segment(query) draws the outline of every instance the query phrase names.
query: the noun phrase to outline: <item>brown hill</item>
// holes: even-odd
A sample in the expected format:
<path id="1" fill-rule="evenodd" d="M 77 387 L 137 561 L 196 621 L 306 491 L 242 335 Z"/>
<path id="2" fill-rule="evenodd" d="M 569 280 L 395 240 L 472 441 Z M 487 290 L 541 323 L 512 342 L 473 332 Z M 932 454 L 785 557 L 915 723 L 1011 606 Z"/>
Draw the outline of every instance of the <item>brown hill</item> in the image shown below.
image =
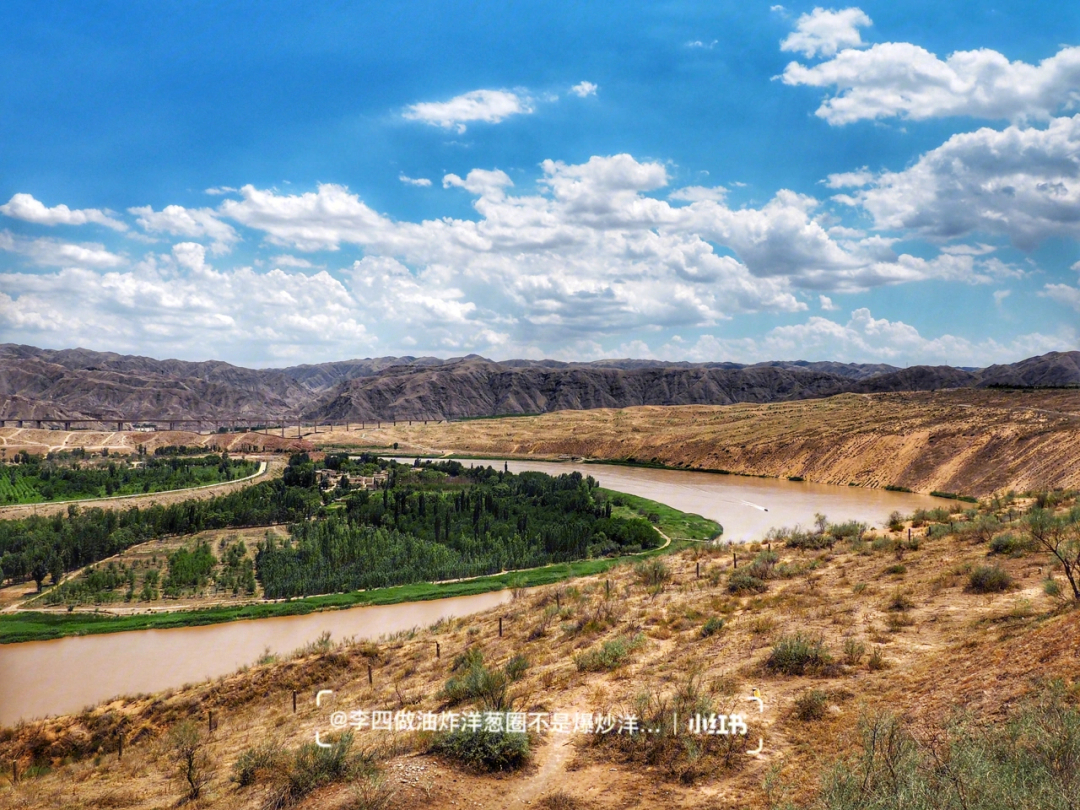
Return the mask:
<path id="1" fill-rule="evenodd" d="M 824 397 L 844 392 L 916 391 L 979 386 L 1035 387 L 1080 385 L 1080 352 L 1054 353 L 980 371 L 925 365 L 902 369 L 886 365 L 830 362 L 776 361 L 747 365 L 726 362 L 696 363 L 624 359 L 571 363 L 549 360 L 512 360 L 497 362 L 473 355 L 461 358 L 385 357 L 271 369 L 247 369 L 219 361 L 186 362 L 74 349 L 56 351 L 9 344 L 0 346 L 0 416 L 5 418 L 198 419 L 214 424 L 229 420 L 346 420 L 449 419 L 647 405 L 762 403 Z"/>

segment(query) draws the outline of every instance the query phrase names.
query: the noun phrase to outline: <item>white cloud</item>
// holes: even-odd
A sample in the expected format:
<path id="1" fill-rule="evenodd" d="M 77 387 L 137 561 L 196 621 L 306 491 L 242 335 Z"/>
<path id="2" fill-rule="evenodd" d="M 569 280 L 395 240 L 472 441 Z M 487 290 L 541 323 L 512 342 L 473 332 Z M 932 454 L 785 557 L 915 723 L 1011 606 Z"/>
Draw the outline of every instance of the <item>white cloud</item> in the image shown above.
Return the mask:
<path id="1" fill-rule="evenodd" d="M 194 311 L 191 330 L 208 323 L 214 346 L 236 346 L 256 356 L 260 335 L 273 352 L 289 352 L 287 337 L 295 328 L 297 347 L 322 339 L 321 356 L 355 355 L 343 335 L 374 351 L 498 352 L 524 354 L 530 347 L 569 348 L 646 329 L 708 329 L 743 313 L 805 311 L 812 300 L 829 312 L 831 294 L 928 279 L 989 283 L 1019 275 L 1019 270 L 973 249 L 927 256 L 903 255 L 893 237 L 830 225 L 815 198 L 783 190 L 759 207 L 731 208 L 719 188 L 688 187 L 662 198 L 671 179 L 666 165 L 622 155 L 594 156 L 580 165 L 544 160 L 538 177 L 519 192 L 508 174 L 498 169 L 474 169 L 463 176 L 447 174 L 442 183 L 472 195 L 476 217 L 402 221 L 380 214 L 343 186 L 328 184 L 298 194 L 242 186 L 238 197 L 223 200 L 213 217 L 186 226 L 195 232 L 167 252 L 133 265 L 98 246 L 84 246 L 83 266 L 117 271 L 98 275 L 86 311 L 70 309 L 62 286 L 83 277 L 66 273 L 2 276 L 3 290 L 28 313 L 19 328 L 27 341 L 57 313 L 88 331 L 95 322 L 127 341 L 160 328 L 159 346 L 197 346 L 196 337 L 182 335 L 183 317 L 164 313 L 164 303 Z M 226 219 L 261 233 L 264 241 L 290 251 L 269 261 L 275 270 L 263 274 L 250 268 L 218 269 L 212 261 L 213 248 L 198 244 L 215 222 L 234 234 Z M 349 246 L 361 252 L 327 271 L 289 254 L 295 251 L 338 250 Z M 0 246 L 29 255 L 72 251 L 51 242 L 31 243 L 6 234 Z M 134 211 L 151 225 L 179 230 L 190 210 Z M 148 313 L 142 326 L 115 324 L 142 308 Z M 305 324 L 291 325 L 314 311 L 324 337 Z M 68 337 L 52 337 L 47 344 L 69 344 L 83 333 L 74 328 Z M 51 296 L 62 302 L 53 314 L 43 303 Z M 311 293 L 307 299 L 293 295 L 291 284 Z M 246 285 L 254 299 L 249 314 L 243 291 Z M 113 333 L 104 331 L 95 346 Z"/>
<path id="2" fill-rule="evenodd" d="M 819 295 L 819 301 L 821 309 L 825 311 L 835 311 L 839 309 L 839 306 L 834 303 L 830 298 L 824 295 Z"/>
<path id="3" fill-rule="evenodd" d="M 1008 298 L 1012 293 L 1012 291 L 1008 289 L 1004 289 L 1000 290 L 993 291 L 993 297 L 996 305 L 1000 308 L 1003 304 L 1006 298 Z"/>
<path id="4" fill-rule="evenodd" d="M 688 202 L 695 202 L 703 200 L 709 200 L 717 202 L 723 201 L 727 194 L 727 189 L 721 186 L 711 187 L 693 186 L 689 186 L 678 189 L 667 196 L 669 199 Z"/>
<path id="5" fill-rule="evenodd" d="M 824 182 L 827 187 L 835 189 L 840 188 L 845 188 L 862 187 L 867 185 L 875 179 L 875 174 L 871 172 L 865 166 L 860 169 L 852 172 L 837 173 L 829 174 Z"/>
<path id="6" fill-rule="evenodd" d="M 168 205 L 161 212 L 156 212 L 149 206 L 128 208 L 129 212 L 137 217 L 137 222 L 144 230 L 154 233 L 165 233 L 175 236 L 194 238 L 204 237 L 210 239 L 212 252 L 219 254 L 227 253 L 235 242 L 239 241 L 239 235 L 231 226 L 221 221 L 212 209 L 192 209 L 177 205 Z"/>
<path id="7" fill-rule="evenodd" d="M 465 93 L 444 102 L 423 102 L 411 105 L 403 113 L 404 118 L 464 133 L 468 122 L 498 123 L 512 115 L 533 113 L 534 108 L 530 99 L 517 92 L 505 90 L 491 90 L 483 89 Z"/>
<path id="8" fill-rule="evenodd" d="M 129 226 L 111 216 L 111 212 L 95 209 L 71 209 L 63 204 L 49 208 L 28 193 L 17 193 L 5 204 L 0 206 L 0 213 L 13 218 L 33 223 L 51 226 L 60 225 L 81 225 L 91 223 L 103 225 L 117 231 L 126 231 Z"/>
<path id="9" fill-rule="evenodd" d="M 944 246 L 940 249 L 944 253 L 952 255 L 970 255 L 974 256 L 983 255 L 994 252 L 998 248 L 986 244 L 980 243 L 976 245 L 959 244 L 955 245 Z"/>
<path id="10" fill-rule="evenodd" d="M 1003 342 L 992 338 L 975 341 L 945 333 L 935 337 L 924 337 L 915 327 L 901 321 L 874 318 L 869 309 L 860 308 L 853 311 L 846 323 L 812 315 L 804 323 L 775 327 L 760 338 L 724 338 L 706 334 L 689 346 L 684 343 L 670 343 L 656 351 L 657 356 L 703 361 L 730 360 L 749 363 L 778 359 L 827 360 L 842 359 L 849 362 L 883 362 L 901 366 L 916 364 L 984 367 L 994 363 L 1008 363 L 1052 351 L 1070 351 L 1080 347 L 1080 336 L 1075 329 L 1065 328 L 1054 334 L 1033 332 Z"/>
<path id="11" fill-rule="evenodd" d="M 570 88 L 570 92 L 582 98 L 597 94 L 598 89 L 598 85 L 588 81 L 583 81 Z"/>
<path id="12" fill-rule="evenodd" d="M 835 197 L 839 201 L 862 207 L 873 216 L 877 228 L 904 230 L 935 238 L 954 238 L 977 232 L 1007 235 L 1018 247 L 1029 249 L 1050 237 L 1080 238 L 1080 115 L 1070 118 L 1054 118 L 1046 129 L 1009 127 L 1002 131 L 985 128 L 952 136 L 945 144 L 921 156 L 912 166 L 900 172 L 881 172 L 868 189 Z"/>
<path id="13" fill-rule="evenodd" d="M 504 197 L 504 188 L 513 186 L 513 182 L 507 174 L 500 170 L 487 170 L 475 169 L 470 171 L 464 180 L 452 173 L 445 175 L 442 182 L 444 188 L 457 187 L 462 188 L 478 196 L 499 199 Z"/>
<path id="14" fill-rule="evenodd" d="M 1015 121 L 1051 118 L 1057 111 L 1074 107 L 1080 100 L 1080 47 L 1066 47 L 1037 65 L 1009 61 L 1004 55 L 989 49 L 955 52 L 943 60 L 919 46 L 908 43 L 882 43 L 863 51 L 850 49 L 840 51 L 833 59 L 810 67 L 792 61 L 781 76 L 785 84 L 835 89 L 835 94 L 823 102 L 815 114 L 834 125 L 893 117 L 919 120 L 947 116 L 967 116 Z"/>
<path id="15" fill-rule="evenodd" d="M 718 44 L 718 40 L 715 39 L 707 42 L 700 40 L 694 40 L 686 43 L 686 47 L 694 49 L 702 49 L 711 50 Z"/>
<path id="16" fill-rule="evenodd" d="M 273 257 L 269 260 L 270 264 L 276 267 L 312 268 L 314 265 L 309 261 L 305 259 L 286 254 L 283 254 Z"/>
<path id="17" fill-rule="evenodd" d="M 204 190 L 205 194 L 213 196 L 220 196 L 237 192 L 239 189 L 228 186 L 221 186 L 219 187 L 211 187 Z"/>
<path id="18" fill-rule="evenodd" d="M 55 267 L 108 268 L 115 267 L 123 263 L 125 258 L 107 250 L 103 245 L 95 243 L 74 244 L 46 238 L 30 239 L 14 235 L 7 231 L 0 231 L 0 250 L 23 255 L 36 265 Z"/>
<path id="19" fill-rule="evenodd" d="M 1080 313 L 1080 288 L 1064 284 L 1046 284 L 1043 291 L 1039 294 L 1071 307 Z"/>
<path id="20" fill-rule="evenodd" d="M 858 28 L 872 25 L 872 21 L 860 8 L 852 7 L 837 11 L 815 7 L 810 14 L 801 14 L 796 23 L 796 29 L 781 44 L 781 51 L 798 52 L 809 58 L 817 56 L 834 56 L 841 48 L 857 48 L 863 45 Z"/>
<path id="21" fill-rule="evenodd" d="M 410 185 L 421 187 L 429 187 L 432 185 L 432 181 L 427 178 L 413 178 L 401 173 L 398 179 L 403 183 Z"/>

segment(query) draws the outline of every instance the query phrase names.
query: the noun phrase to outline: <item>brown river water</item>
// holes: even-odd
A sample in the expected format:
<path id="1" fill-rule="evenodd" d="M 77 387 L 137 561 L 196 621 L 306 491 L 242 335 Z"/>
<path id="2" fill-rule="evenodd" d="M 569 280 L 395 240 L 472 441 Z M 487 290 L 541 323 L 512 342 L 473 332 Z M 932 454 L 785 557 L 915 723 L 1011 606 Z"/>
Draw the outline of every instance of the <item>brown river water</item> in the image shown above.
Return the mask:
<path id="1" fill-rule="evenodd" d="M 510 601 L 508 591 L 389 606 L 355 608 L 300 616 L 252 620 L 192 628 L 135 631 L 0 646 L 0 725 L 11 725 L 19 720 L 80 711 L 85 707 L 116 696 L 155 692 L 228 674 L 259 659 L 267 650 L 284 655 L 329 632 L 333 640 L 377 638 L 386 634 L 430 625 L 443 618 L 480 612 Z M 826 514 L 832 522 L 854 519 L 880 526 L 894 509 L 903 512 L 948 503 L 930 496 L 726 475 L 574 463 L 509 461 L 510 472 L 533 470 L 557 474 L 575 470 L 594 477 L 604 487 L 648 498 L 715 520 L 724 526 L 723 539 L 737 542 L 758 539 L 769 527 L 813 523 L 815 511 Z M 502 461 L 464 462 L 502 467 Z"/>

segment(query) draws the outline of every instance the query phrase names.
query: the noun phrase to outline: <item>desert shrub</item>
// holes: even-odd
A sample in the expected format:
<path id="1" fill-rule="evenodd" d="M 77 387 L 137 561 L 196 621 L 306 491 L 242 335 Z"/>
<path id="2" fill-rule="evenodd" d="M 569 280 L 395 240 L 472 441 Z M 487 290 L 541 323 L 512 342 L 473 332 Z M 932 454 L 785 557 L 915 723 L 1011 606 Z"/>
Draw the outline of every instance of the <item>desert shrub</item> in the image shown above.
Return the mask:
<path id="1" fill-rule="evenodd" d="M 517 681 L 521 679 L 530 666 L 528 659 L 523 654 L 517 654 L 511 658 L 504 668 L 507 677 L 512 681 Z"/>
<path id="2" fill-rule="evenodd" d="M 372 767 L 365 759 L 354 755 L 352 751 L 353 737 L 352 732 L 345 732 L 332 741 L 328 749 L 313 742 L 305 743 L 296 749 L 287 767 L 280 771 L 275 785 L 270 792 L 269 806 L 280 808 L 292 806 L 311 793 L 324 785 L 351 780 L 364 770 Z"/>
<path id="3" fill-rule="evenodd" d="M 844 663 L 850 666 L 857 666 L 861 661 L 865 654 L 866 650 L 865 644 L 855 639 L 846 639 L 843 646 Z"/>
<path id="4" fill-rule="evenodd" d="M 673 692 L 665 693 L 653 690 L 639 693 L 627 711 L 613 712 L 612 716 L 636 716 L 640 722 L 636 733 L 604 733 L 597 729 L 591 737 L 591 743 L 619 755 L 628 763 L 656 770 L 664 776 L 690 784 L 702 777 L 714 777 L 719 769 L 736 767 L 744 761 L 749 739 L 756 739 L 757 731 L 751 726 L 748 735 L 698 735 L 686 733 L 686 720 L 696 715 L 704 717 L 713 714 L 745 713 L 743 702 L 729 685 L 716 683 L 708 690 L 704 688 L 699 674 L 691 671 Z M 747 725 L 754 723 L 755 715 L 746 714 Z"/>
<path id="5" fill-rule="evenodd" d="M 757 554 L 751 564 L 747 567 L 746 572 L 751 577 L 764 581 L 773 577 L 775 568 L 779 560 L 779 556 L 776 553 L 769 550 L 763 550 Z"/>
<path id="6" fill-rule="evenodd" d="M 217 762 L 210 754 L 207 744 L 208 738 L 200 725 L 191 720 L 185 720 L 172 727 L 165 737 L 164 741 L 174 778 L 180 785 L 184 792 L 184 799 L 195 801 L 200 798 L 215 775 Z"/>
<path id="7" fill-rule="evenodd" d="M 634 571 L 638 579 L 650 592 L 659 593 L 672 578 L 671 571 L 663 561 L 657 558 L 650 558 L 635 565 Z"/>
<path id="8" fill-rule="evenodd" d="M 787 537 L 785 543 L 788 547 L 806 550 L 819 550 L 833 547 L 835 539 L 832 535 L 824 531 L 808 531 L 795 527 Z"/>
<path id="9" fill-rule="evenodd" d="M 558 791 L 544 797 L 538 802 L 538 806 L 543 810 L 584 810 L 591 805 L 585 803 L 562 791 Z"/>
<path id="10" fill-rule="evenodd" d="M 888 566 L 885 570 L 884 573 L 888 575 L 901 575 L 906 574 L 907 570 L 906 565 L 899 563 Z"/>
<path id="11" fill-rule="evenodd" d="M 887 522 L 888 526 L 891 531 L 901 531 L 903 528 L 904 516 L 898 511 L 893 511 L 889 516 Z"/>
<path id="12" fill-rule="evenodd" d="M 1043 591 L 1047 596 L 1056 597 L 1060 596 L 1061 592 L 1061 586 L 1054 578 L 1049 577 L 1043 581 Z"/>
<path id="13" fill-rule="evenodd" d="M 996 566 L 978 566 L 970 572 L 968 584 L 965 589 L 970 592 L 984 594 L 1002 592 L 1011 588 L 1014 583 L 1010 575 L 1004 570 Z"/>
<path id="14" fill-rule="evenodd" d="M 833 661 L 822 637 L 812 637 L 799 633 L 793 635 L 782 636 L 774 645 L 765 665 L 769 670 L 788 675 L 802 675 L 820 671 Z"/>
<path id="15" fill-rule="evenodd" d="M 390 784 L 377 773 L 369 776 L 361 777 L 352 784 L 353 800 L 351 804 L 347 806 L 348 810 L 391 810 L 398 806 L 396 792 Z"/>
<path id="16" fill-rule="evenodd" d="M 728 591 L 733 594 L 739 595 L 749 593 L 763 593 L 768 589 L 768 585 L 762 580 L 753 576 L 745 570 L 736 570 L 730 575 L 728 583 Z"/>
<path id="17" fill-rule="evenodd" d="M 808 722 L 822 719 L 826 713 L 828 699 L 826 693 L 821 690 L 813 689 L 802 693 L 796 698 L 794 706 L 794 715 L 799 721 Z"/>
<path id="18" fill-rule="evenodd" d="M 951 722 L 941 734 L 912 734 L 900 720 L 889 715 L 865 716 L 860 723 L 862 743 L 858 753 L 848 757 L 826 771 L 814 808 L 821 810 L 842 810 L 900 808 L 907 810 L 969 810 L 1010 806 L 1010 797 L 1018 798 L 1020 806 L 1052 810 L 1074 810 L 1080 790 L 1080 711 L 1067 700 L 1064 689 L 1054 686 L 1043 689 L 1002 722 L 980 723 L 967 719 Z"/>
<path id="19" fill-rule="evenodd" d="M 482 652 L 477 648 L 470 648 L 466 652 L 456 657 L 452 669 L 454 673 L 446 682 L 440 695 L 450 706 L 469 701 L 480 701 L 489 711 L 503 711 L 509 708 L 510 699 L 508 689 L 510 678 L 507 672 L 489 669 L 484 665 Z"/>
<path id="20" fill-rule="evenodd" d="M 868 660 L 868 669 L 872 671 L 879 671 L 887 668 L 888 664 L 883 655 L 881 647 L 879 646 L 874 648 Z"/>
<path id="21" fill-rule="evenodd" d="M 897 541 L 891 537 L 881 536 L 874 539 L 870 545 L 872 551 L 877 552 L 883 552 L 887 553 L 896 551 L 897 545 Z"/>
<path id="22" fill-rule="evenodd" d="M 719 632 L 723 629 L 724 625 L 723 619 L 716 617 L 710 617 L 705 623 L 700 631 L 703 638 L 707 638 Z"/>
<path id="23" fill-rule="evenodd" d="M 897 590 L 889 600 L 886 606 L 888 611 L 906 611 L 914 608 L 914 601 L 905 593 Z"/>
<path id="24" fill-rule="evenodd" d="M 995 537 L 990 541 L 989 548 L 991 554 L 1013 556 L 1021 556 L 1032 548 L 1030 539 L 1010 533 L 1006 533 Z"/>
<path id="25" fill-rule="evenodd" d="M 574 656 L 575 663 L 579 671 L 593 671 L 614 670 L 623 664 L 632 652 L 636 651 L 644 645 L 645 639 L 643 634 L 639 633 L 632 637 L 624 635 L 604 642 L 599 646 Z"/>
<path id="26" fill-rule="evenodd" d="M 529 737 L 526 733 L 516 732 L 456 729 L 436 736 L 430 750 L 473 770 L 494 772 L 515 770 L 526 764 L 530 755 Z"/>
<path id="27" fill-rule="evenodd" d="M 862 535 L 868 527 L 866 523 L 852 520 L 839 524 L 833 524 L 828 527 L 828 533 L 838 539 L 849 539 L 856 538 Z"/>
<path id="28" fill-rule="evenodd" d="M 279 742 L 271 740 L 256 746 L 245 749 L 239 756 L 233 766 L 233 780 L 239 787 L 248 787 L 266 778 L 282 767 L 286 758 L 286 754 Z"/>

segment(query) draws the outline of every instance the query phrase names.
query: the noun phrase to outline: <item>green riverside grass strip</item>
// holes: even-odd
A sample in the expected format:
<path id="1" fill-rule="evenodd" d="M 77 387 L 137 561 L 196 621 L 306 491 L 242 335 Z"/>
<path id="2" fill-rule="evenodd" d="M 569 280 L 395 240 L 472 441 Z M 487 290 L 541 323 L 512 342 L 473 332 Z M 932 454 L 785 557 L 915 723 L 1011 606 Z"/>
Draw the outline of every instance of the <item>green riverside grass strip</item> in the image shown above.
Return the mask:
<path id="1" fill-rule="evenodd" d="M 69 613 L 19 612 L 0 615 L 0 644 L 50 640 L 66 637 L 149 629 L 165 629 L 202 626 L 233 621 L 304 615 L 320 611 L 366 606 L 387 605 L 480 594 L 515 587 L 533 587 L 552 584 L 572 578 L 600 574 L 616 566 L 635 562 L 646 557 L 685 549 L 689 543 L 711 540 L 722 535 L 722 526 L 696 514 L 685 513 L 659 502 L 610 490 L 602 490 L 609 498 L 621 500 L 626 505 L 614 507 L 613 512 L 627 517 L 652 514 L 658 517 L 657 527 L 673 541 L 665 548 L 648 550 L 639 554 L 591 560 L 582 560 L 452 582 L 410 584 L 370 590 L 313 596 L 288 600 L 192 610 L 121 616 L 73 612 Z"/>

